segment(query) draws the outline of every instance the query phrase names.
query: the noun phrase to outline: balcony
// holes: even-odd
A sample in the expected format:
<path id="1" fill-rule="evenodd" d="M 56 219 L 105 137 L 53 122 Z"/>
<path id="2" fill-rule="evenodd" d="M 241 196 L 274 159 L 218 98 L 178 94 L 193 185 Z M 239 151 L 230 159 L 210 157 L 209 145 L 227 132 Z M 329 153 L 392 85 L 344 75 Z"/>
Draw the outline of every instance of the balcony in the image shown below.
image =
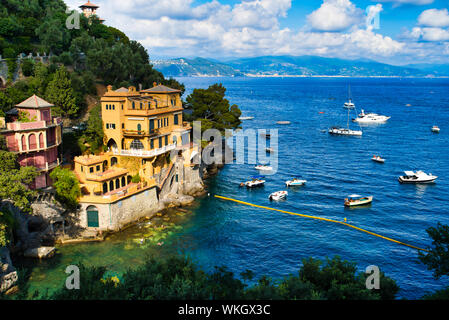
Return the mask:
<path id="1" fill-rule="evenodd" d="M 152 131 L 134 130 L 123 130 L 123 134 L 124 136 L 133 137 L 151 137 L 156 136 L 159 134 L 159 130 L 157 129 L 156 129 Z"/>
<path id="2" fill-rule="evenodd" d="M 50 163 L 48 162 L 45 163 L 45 165 L 37 165 L 35 166 L 39 172 L 52 170 L 60 165 L 60 161 L 59 158 L 55 161 Z"/>
<path id="3" fill-rule="evenodd" d="M 124 156 L 137 157 L 154 157 L 171 151 L 177 148 L 175 144 L 171 144 L 165 146 L 161 148 L 150 150 L 149 151 L 140 149 L 119 150 L 114 148 L 112 150 L 115 156 L 116 155 Z"/>

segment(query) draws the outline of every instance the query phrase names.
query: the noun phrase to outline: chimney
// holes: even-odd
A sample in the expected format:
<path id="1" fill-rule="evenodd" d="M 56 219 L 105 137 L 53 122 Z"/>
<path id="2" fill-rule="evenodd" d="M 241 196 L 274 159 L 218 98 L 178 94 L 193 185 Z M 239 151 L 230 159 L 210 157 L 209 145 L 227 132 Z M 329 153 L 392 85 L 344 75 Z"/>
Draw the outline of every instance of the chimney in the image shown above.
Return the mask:
<path id="1" fill-rule="evenodd" d="M 107 86 L 107 90 L 108 92 L 112 91 L 112 86 L 110 85 Z"/>

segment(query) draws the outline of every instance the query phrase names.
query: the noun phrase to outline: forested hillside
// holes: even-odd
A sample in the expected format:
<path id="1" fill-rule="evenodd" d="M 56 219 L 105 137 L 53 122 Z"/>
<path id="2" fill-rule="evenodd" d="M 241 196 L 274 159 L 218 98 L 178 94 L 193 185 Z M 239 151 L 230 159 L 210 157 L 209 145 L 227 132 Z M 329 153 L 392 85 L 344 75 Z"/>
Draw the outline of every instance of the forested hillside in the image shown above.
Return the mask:
<path id="1" fill-rule="evenodd" d="M 77 118 L 86 111 L 86 95 L 97 95 L 95 84 L 119 86 L 141 85 L 145 88 L 152 86 L 153 82 L 159 82 L 183 90 L 183 86 L 175 80 L 164 78 L 163 74 L 155 70 L 150 63 L 148 51 L 139 43 L 130 39 L 120 30 L 102 24 L 96 16 L 88 19 L 81 15 L 80 20 L 80 29 L 69 29 L 65 26 L 68 15 L 66 13 L 67 5 L 61 0 L 1 0 L 0 5 L 0 54 L 7 62 L 9 74 L 7 88 L 0 91 L 0 115 L 34 93 L 56 105 L 55 112 L 66 117 Z M 17 56 L 21 53 L 36 53 L 51 55 L 49 62 L 44 64 L 32 59 L 24 59 L 17 65 Z M 20 71 L 19 81 L 12 82 L 15 69 Z"/>

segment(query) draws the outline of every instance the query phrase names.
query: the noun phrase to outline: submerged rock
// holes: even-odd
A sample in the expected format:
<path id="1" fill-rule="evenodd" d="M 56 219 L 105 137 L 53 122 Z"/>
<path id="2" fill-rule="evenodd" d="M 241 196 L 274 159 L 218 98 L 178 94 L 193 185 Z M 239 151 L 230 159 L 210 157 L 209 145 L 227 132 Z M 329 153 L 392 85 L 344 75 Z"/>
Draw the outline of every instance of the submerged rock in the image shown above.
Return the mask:
<path id="1" fill-rule="evenodd" d="M 11 260 L 9 250 L 5 247 L 1 247 L 0 250 L 0 292 L 7 292 L 14 287 L 18 280 L 18 275 L 16 270 L 13 266 Z"/>

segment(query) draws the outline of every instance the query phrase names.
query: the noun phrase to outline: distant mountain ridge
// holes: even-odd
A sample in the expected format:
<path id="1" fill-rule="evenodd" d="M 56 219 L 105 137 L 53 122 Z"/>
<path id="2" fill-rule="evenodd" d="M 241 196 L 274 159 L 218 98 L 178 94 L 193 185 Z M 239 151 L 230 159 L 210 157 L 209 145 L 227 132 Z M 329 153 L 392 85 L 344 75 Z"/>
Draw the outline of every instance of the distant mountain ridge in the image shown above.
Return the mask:
<path id="1" fill-rule="evenodd" d="M 349 60 L 334 58 L 327 58 L 315 56 L 264 56 L 260 57 L 235 59 L 224 62 L 210 59 L 198 58 L 190 59 L 182 58 L 167 60 L 160 60 L 152 61 L 154 68 L 160 71 L 167 76 L 256 76 L 337 76 L 360 77 L 434 77 L 449 76 L 449 65 L 434 65 L 430 64 L 418 65 L 396 66 L 365 59 L 361 60 Z"/>

